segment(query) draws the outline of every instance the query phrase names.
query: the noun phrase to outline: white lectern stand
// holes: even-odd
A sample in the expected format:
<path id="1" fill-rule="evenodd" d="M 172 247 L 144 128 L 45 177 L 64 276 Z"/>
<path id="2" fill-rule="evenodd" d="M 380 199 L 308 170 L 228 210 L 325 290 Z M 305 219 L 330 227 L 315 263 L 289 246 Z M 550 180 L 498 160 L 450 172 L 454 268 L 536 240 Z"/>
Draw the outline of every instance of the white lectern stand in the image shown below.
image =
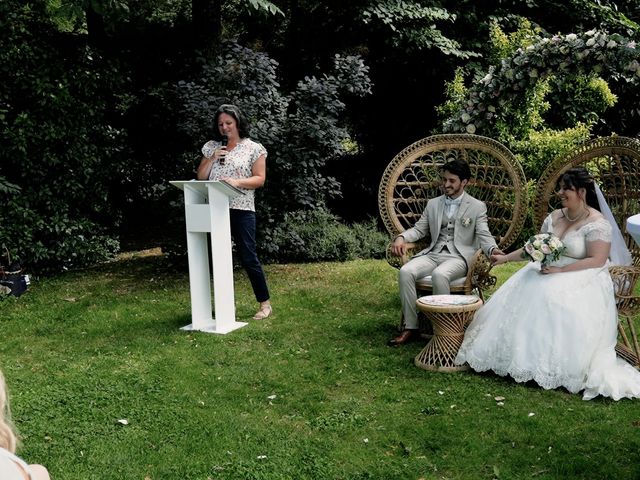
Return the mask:
<path id="1" fill-rule="evenodd" d="M 632 216 L 627 219 L 627 231 L 634 239 L 639 246 L 640 244 L 640 213 Z"/>
<path id="2" fill-rule="evenodd" d="M 190 180 L 192 181 L 170 181 L 171 184 L 184 191 L 185 215 L 192 314 L 192 323 L 181 329 L 224 334 L 247 325 L 247 322 L 236 322 L 235 315 L 233 272 L 229 208 L 229 198 L 244 194 L 240 190 L 224 182 Z M 215 321 L 212 317 L 211 301 L 210 266 L 207 244 L 207 233 L 211 234 L 211 242 L 215 315 Z"/>

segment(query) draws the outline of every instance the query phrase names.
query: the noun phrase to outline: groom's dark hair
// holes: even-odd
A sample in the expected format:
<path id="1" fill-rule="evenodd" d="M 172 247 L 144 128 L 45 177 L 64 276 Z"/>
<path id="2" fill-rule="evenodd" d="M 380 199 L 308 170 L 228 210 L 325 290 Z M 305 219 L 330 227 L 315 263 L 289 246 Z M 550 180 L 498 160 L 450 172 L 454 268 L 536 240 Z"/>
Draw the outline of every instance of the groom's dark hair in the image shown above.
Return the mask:
<path id="1" fill-rule="evenodd" d="M 455 159 L 451 160 L 440 167 L 440 171 L 442 172 L 446 171 L 450 173 L 458 176 L 461 181 L 465 180 L 469 180 L 471 177 L 471 171 L 469 165 L 465 160 L 461 159 Z"/>

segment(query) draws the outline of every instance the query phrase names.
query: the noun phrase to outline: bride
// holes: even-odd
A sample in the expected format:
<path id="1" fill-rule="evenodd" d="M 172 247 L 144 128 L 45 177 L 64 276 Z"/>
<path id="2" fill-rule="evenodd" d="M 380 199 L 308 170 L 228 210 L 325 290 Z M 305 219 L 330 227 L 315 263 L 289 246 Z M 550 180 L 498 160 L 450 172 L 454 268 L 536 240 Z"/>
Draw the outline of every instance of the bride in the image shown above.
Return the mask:
<path id="1" fill-rule="evenodd" d="M 539 262 L 529 263 L 512 276 L 475 315 L 466 332 L 464 340 L 456 359 L 457 364 L 467 363 L 476 371 L 492 370 L 502 376 L 509 375 L 519 382 L 533 380 L 546 389 L 564 387 L 572 393 L 583 391 L 583 399 L 588 400 L 600 395 L 615 399 L 640 397 L 640 372 L 616 357 L 617 315 L 613 286 L 608 270 L 613 234 L 616 248 L 622 235 L 602 214 L 608 207 L 587 169 L 579 167 L 568 170 L 560 179 L 557 195 L 563 206 L 545 218 L 541 231 L 554 234 L 562 240 L 566 249 L 558 260 L 542 267 Z M 522 260 L 522 249 L 503 255 L 492 255 L 492 263 L 497 264 Z M 631 257 L 623 242 L 622 259 L 614 258 L 613 263 L 631 264 Z"/>

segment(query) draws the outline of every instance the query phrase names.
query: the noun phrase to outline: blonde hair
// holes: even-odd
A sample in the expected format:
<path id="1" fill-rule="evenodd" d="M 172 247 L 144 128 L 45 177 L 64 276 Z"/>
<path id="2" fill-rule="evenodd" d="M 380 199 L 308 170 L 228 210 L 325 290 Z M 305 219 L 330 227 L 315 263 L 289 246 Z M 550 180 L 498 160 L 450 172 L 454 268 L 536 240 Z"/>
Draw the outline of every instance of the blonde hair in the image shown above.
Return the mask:
<path id="1" fill-rule="evenodd" d="M 1 447 L 13 453 L 15 453 L 17 445 L 17 439 L 11 420 L 9 402 L 5 379 L 1 369 L 0 372 L 0 447 Z"/>

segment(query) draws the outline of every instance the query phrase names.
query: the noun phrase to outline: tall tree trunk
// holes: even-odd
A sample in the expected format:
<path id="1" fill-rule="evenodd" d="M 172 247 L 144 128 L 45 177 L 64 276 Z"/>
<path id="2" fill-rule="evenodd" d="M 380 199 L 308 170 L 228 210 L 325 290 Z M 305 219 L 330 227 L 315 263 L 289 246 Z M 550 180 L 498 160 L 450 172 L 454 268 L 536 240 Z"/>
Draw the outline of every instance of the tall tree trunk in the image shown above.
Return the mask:
<path id="1" fill-rule="evenodd" d="M 201 54 L 207 58 L 212 58 L 217 49 L 220 42 L 221 32 L 221 12 L 223 0 L 192 0 L 192 22 L 194 30 L 194 39 L 195 47 Z"/>
<path id="2" fill-rule="evenodd" d="M 91 45 L 100 49 L 104 49 L 108 44 L 104 17 L 94 9 L 92 2 L 89 2 L 85 13 L 86 15 L 88 38 Z"/>
<path id="3" fill-rule="evenodd" d="M 287 13 L 289 18 L 285 35 L 285 45 L 296 45 L 296 49 L 288 48 L 284 48 L 281 60 L 281 69 L 287 73 L 285 82 L 289 83 L 288 87 L 294 87 L 297 82 L 304 76 L 303 68 L 306 51 L 306 44 L 304 32 L 300 32 L 300 26 L 304 29 L 309 17 L 305 10 L 304 5 L 300 5 L 301 2 L 294 0 L 289 0 L 287 7 Z"/>

